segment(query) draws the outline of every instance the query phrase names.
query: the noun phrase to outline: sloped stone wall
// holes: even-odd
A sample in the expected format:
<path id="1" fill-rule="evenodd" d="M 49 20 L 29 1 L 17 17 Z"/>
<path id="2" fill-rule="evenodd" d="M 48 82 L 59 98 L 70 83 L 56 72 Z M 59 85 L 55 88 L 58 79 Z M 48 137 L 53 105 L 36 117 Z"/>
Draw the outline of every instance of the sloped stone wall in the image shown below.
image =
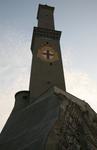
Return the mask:
<path id="1" fill-rule="evenodd" d="M 57 97 L 60 104 L 60 109 L 59 118 L 56 122 L 49 134 L 47 139 L 46 150 L 97 150 L 97 115 L 90 107 L 86 102 L 82 101 L 79 99 L 68 93 L 61 90 L 57 88 L 55 88 L 55 94 L 57 94 Z"/>

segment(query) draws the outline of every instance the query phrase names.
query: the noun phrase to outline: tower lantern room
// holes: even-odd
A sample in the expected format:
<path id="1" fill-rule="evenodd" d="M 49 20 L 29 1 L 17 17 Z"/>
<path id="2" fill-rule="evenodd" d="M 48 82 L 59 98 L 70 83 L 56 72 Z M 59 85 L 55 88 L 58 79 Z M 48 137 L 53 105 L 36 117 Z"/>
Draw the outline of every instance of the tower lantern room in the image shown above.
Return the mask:
<path id="1" fill-rule="evenodd" d="M 37 15 L 38 23 L 38 27 L 43 28 L 53 29 L 54 31 L 54 18 L 53 14 L 54 10 L 54 7 L 52 7 L 45 5 L 39 5 L 38 14 Z"/>

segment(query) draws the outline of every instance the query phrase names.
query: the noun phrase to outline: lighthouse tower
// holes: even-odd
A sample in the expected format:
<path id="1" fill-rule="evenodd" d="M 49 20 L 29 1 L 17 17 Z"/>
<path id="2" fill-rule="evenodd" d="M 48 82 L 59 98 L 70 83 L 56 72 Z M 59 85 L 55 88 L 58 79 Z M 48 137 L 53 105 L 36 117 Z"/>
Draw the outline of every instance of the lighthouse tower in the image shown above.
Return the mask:
<path id="1" fill-rule="evenodd" d="M 56 86 L 64 90 L 65 90 L 65 85 L 63 69 L 62 62 L 60 46 L 60 42 L 61 32 L 55 30 L 54 21 L 54 7 L 52 7 L 45 5 L 39 5 L 37 17 L 38 21 L 38 27 L 34 27 L 32 40 L 31 49 L 33 55 L 31 71 L 30 82 L 29 90 L 30 92 L 30 101 L 32 101 L 34 100 L 45 92 L 45 91 L 54 86 Z"/>

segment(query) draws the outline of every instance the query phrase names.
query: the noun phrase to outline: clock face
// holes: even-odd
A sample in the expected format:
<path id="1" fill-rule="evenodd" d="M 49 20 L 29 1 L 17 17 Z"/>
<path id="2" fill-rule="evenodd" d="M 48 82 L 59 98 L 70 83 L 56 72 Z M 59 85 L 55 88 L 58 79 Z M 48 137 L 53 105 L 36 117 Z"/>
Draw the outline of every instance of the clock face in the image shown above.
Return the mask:
<path id="1" fill-rule="evenodd" d="M 49 62 L 53 62 L 59 60 L 58 53 L 54 50 L 52 46 L 47 44 L 47 45 L 42 46 L 38 51 L 37 56 L 39 58 L 43 61 Z"/>

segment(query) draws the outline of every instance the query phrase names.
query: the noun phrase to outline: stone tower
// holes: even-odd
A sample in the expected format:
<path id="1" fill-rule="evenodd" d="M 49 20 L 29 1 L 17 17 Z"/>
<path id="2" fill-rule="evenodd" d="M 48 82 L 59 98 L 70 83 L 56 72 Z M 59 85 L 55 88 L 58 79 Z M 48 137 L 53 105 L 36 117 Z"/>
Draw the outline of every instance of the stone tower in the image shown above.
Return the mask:
<path id="1" fill-rule="evenodd" d="M 65 89 L 65 85 L 62 64 L 60 48 L 60 39 L 61 31 L 54 31 L 54 23 L 53 14 L 54 8 L 46 5 L 39 5 L 38 16 L 37 15 L 38 21 L 38 27 L 34 28 L 32 43 L 31 48 L 33 55 L 32 68 L 31 72 L 30 87 L 30 91 L 20 91 L 16 93 L 15 98 L 15 104 L 13 109 L 0 135 L 0 150 L 97 150 L 97 115 L 86 102 L 76 97 L 69 93 Z"/>
<path id="2" fill-rule="evenodd" d="M 33 36 L 32 40 L 31 49 L 33 56 L 33 58 L 31 70 L 30 85 L 29 89 L 30 93 L 30 101 L 32 101 L 38 97 L 45 92 L 45 91 L 54 86 L 57 86 L 62 89 L 65 90 L 65 83 L 64 79 L 62 63 L 60 45 L 60 40 L 61 32 L 55 30 L 54 21 L 54 7 L 52 7 L 45 5 L 39 5 L 37 17 L 38 21 L 38 27 L 34 27 Z"/>

